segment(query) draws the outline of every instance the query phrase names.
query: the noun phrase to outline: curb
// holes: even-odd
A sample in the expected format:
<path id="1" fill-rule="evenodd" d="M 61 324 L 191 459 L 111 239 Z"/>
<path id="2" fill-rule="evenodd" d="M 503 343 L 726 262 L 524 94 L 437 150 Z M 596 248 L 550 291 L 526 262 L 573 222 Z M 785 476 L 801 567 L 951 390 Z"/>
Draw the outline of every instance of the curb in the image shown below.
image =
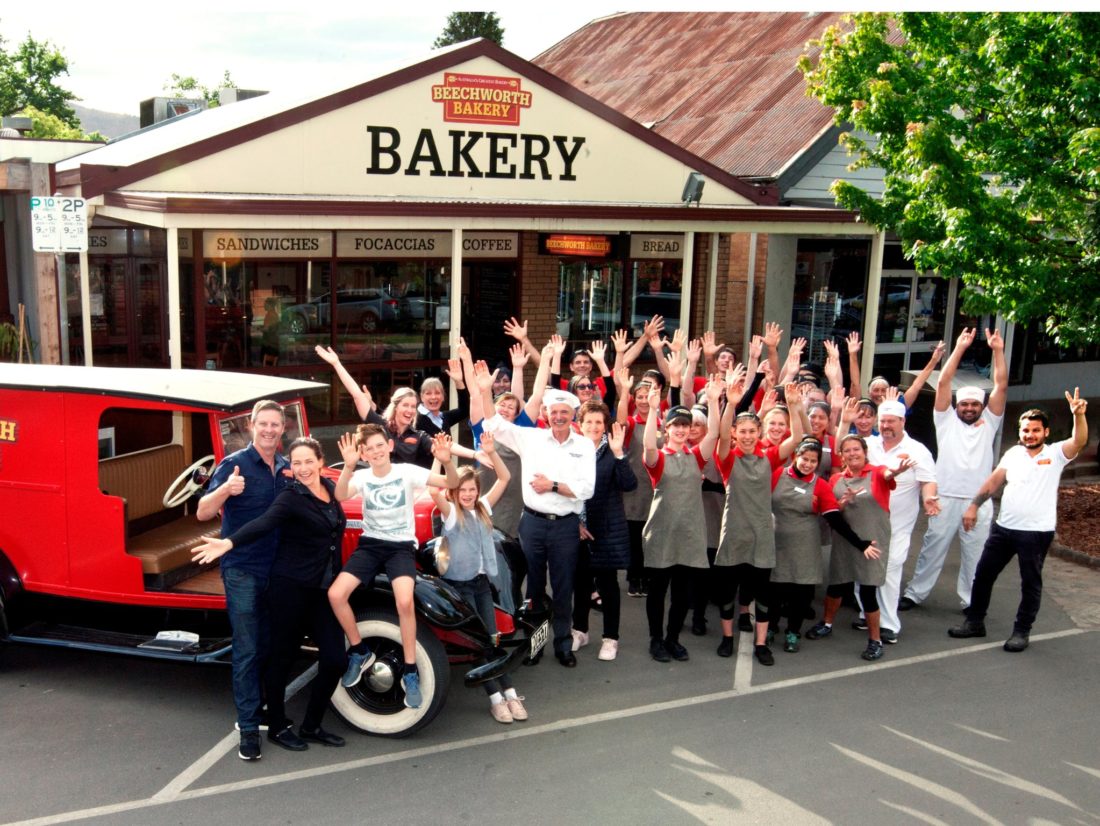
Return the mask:
<path id="1" fill-rule="evenodd" d="M 1050 553 L 1055 556 L 1068 561 L 1087 567 L 1095 569 L 1100 569 L 1100 557 L 1092 556 L 1065 546 L 1059 542 L 1056 536 L 1050 547 Z"/>

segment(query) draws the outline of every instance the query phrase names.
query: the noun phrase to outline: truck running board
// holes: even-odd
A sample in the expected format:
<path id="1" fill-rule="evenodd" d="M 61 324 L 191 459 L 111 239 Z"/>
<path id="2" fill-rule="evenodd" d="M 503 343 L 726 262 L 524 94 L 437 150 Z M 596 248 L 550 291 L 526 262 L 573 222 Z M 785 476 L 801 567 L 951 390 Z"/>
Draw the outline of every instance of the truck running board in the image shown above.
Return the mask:
<path id="1" fill-rule="evenodd" d="M 130 634 L 83 627 L 36 622 L 11 633 L 7 640 L 13 642 L 107 652 L 186 662 L 215 662 L 226 663 L 230 662 L 231 638 L 205 639 L 182 646 L 171 641 L 158 640 L 155 636 Z"/>

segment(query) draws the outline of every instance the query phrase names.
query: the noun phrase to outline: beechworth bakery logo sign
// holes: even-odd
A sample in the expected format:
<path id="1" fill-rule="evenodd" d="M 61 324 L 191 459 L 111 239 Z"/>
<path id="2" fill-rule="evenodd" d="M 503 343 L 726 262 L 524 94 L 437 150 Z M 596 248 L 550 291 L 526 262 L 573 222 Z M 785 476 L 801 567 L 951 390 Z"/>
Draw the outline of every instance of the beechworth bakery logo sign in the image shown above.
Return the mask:
<path id="1" fill-rule="evenodd" d="M 445 122 L 519 126 L 521 109 L 531 108 L 532 92 L 522 90 L 520 78 L 456 73 L 446 73 L 442 85 L 432 85 L 432 101 L 443 103 L 443 118 Z"/>

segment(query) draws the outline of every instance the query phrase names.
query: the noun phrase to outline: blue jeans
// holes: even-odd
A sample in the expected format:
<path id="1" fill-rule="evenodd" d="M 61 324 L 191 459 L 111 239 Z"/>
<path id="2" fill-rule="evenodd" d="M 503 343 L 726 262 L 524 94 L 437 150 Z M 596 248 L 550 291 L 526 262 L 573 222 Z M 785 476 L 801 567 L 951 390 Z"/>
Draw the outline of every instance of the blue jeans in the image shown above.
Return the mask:
<path id="1" fill-rule="evenodd" d="M 495 616 L 495 611 L 489 579 L 484 575 L 479 575 L 475 579 L 459 581 L 443 578 L 476 612 L 490 635 L 495 635 L 497 631 Z M 505 690 L 512 687 L 512 682 L 509 674 L 504 674 L 498 679 L 486 681 L 483 685 L 488 695 Z"/>
<path id="2" fill-rule="evenodd" d="M 228 614 L 232 631 L 232 686 L 240 731 L 258 731 L 263 703 L 262 682 L 264 667 L 268 656 L 270 640 L 270 627 L 266 594 L 269 579 L 234 567 L 221 569 L 225 589 Z"/>

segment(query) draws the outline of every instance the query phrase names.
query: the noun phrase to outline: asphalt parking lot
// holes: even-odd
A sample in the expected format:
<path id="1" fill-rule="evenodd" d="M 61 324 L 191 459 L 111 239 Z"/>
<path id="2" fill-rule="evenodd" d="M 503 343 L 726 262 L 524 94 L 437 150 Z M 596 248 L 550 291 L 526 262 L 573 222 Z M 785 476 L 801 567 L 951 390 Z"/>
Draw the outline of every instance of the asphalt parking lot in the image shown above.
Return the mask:
<path id="1" fill-rule="evenodd" d="M 237 759 L 228 669 L 133 660 L 85 652 L 10 646 L 0 654 L 2 728 L 0 823 L 343 823 L 383 817 L 386 822 L 571 823 L 1100 823 L 1100 724 L 1093 704 L 1100 667 L 1095 651 L 1100 618 L 1100 572 L 1048 559 L 1043 607 L 1028 651 L 1016 656 L 1000 650 L 1015 611 L 1018 578 L 1008 570 L 996 587 L 987 640 L 951 640 L 944 631 L 959 620 L 947 569 L 928 604 L 905 615 L 901 639 L 878 664 L 860 661 L 865 635 L 848 629 L 844 610 L 832 639 L 805 643 L 798 655 L 776 651 L 776 666 L 763 669 L 745 654 L 718 659 L 715 608 L 708 637 L 683 636 L 692 656 L 690 663 L 656 664 L 647 656 L 643 601 L 624 598 L 623 641 L 618 661 L 598 662 L 596 644 L 581 650 L 577 669 L 563 669 L 551 658 L 515 674 L 532 719 L 506 727 L 491 720 L 482 691 L 463 688 L 456 668 L 447 707 L 431 726 L 405 741 L 362 737 L 331 718 L 331 728 L 349 738 L 348 747 L 291 754 L 265 742 L 263 760 L 251 765 Z M 298 693 L 287 708 L 299 720 L 305 699 Z"/>

